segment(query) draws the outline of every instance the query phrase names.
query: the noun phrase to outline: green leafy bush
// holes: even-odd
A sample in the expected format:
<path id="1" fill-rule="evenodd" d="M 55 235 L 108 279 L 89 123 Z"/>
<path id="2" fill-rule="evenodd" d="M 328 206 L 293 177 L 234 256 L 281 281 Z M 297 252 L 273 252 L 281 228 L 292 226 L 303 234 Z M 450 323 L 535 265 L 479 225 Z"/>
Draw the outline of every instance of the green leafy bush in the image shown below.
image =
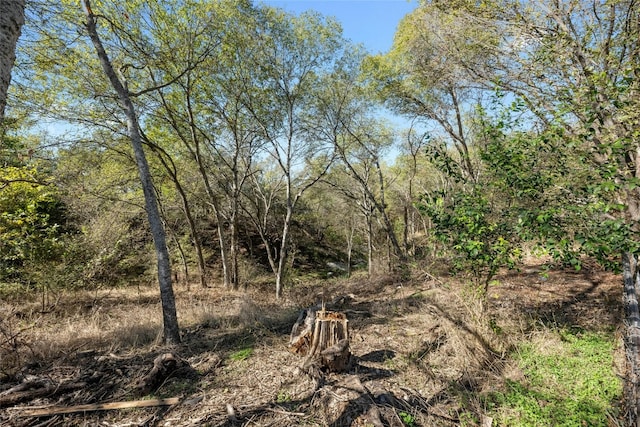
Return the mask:
<path id="1" fill-rule="evenodd" d="M 499 269 L 506 266 L 512 268 L 520 258 L 521 251 L 508 219 L 503 217 L 493 205 L 487 196 L 480 191 L 475 191 L 468 193 L 458 193 L 447 197 L 443 195 L 424 200 L 420 207 L 431 219 L 434 225 L 433 234 L 440 241 L 455 251 L 456 255 L 453 259 L 453 265 L 456 271 L 466 271 L 471 273 L 477 282 L 482 282 L 486 287 Z"/>
<path id="2" fill-rule="evenodd" d="M 19 167 L 6 167 L 1 170 L 0 180 L 0 280 L 14 280 L 19 282 L 24 279 L 23 269 L 26 264 L 43 263 L 58 259 L 64 253 L 62 240 L 65 226 L 65 215 L 64 208 L 53 185 L 48 185 L 35 168 Z"/>

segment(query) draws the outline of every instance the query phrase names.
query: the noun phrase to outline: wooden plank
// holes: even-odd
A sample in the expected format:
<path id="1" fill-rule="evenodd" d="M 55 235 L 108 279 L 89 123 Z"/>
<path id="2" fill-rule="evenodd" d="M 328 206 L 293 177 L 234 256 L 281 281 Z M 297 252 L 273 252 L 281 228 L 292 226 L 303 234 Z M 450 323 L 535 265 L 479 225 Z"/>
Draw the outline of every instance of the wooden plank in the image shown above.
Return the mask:
<path id="1" fill-rule="evenodd" d="M 127 401 L 113 402 L 98 404 L 89 404 L 66 407 L 54 407 L 32 410 L 24 412 L 21 416 L 28 417 L 35 417 L 82 412 L 119 409 L 148 407 L 167 406 L 175 405 L 181 402 L 179 397 L 172 398 L 147 400 Z"/>

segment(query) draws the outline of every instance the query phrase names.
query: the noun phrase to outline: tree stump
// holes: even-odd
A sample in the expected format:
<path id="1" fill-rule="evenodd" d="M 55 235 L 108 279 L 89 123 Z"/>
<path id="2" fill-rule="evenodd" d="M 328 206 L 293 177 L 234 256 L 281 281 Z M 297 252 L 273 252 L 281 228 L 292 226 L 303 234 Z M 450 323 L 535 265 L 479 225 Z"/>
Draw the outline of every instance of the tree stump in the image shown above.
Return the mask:
<path id="1" fill-rule="evenodd" d="M 320 371 L 333 372 L 342 372 L 348 370 L 350 359 L 348 320 L 344 313 L 327 311 L 324 306 L 319 310 L 313 308 L 304 310 L 292 328 L 291 339 L 289 347 L 292 352 L 307 357 L 302 368 L 309 373 Z"/>

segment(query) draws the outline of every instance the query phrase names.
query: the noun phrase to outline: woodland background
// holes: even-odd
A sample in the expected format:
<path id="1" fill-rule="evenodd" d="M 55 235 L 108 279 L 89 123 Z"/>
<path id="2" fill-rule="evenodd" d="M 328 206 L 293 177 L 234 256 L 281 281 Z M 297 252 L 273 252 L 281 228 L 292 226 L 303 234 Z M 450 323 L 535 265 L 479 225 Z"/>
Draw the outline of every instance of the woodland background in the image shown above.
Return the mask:
<path id="1" fill-rule="evenodd" d="M 230 292 L 268 288 L 280 302 L 305 283 L 364 273 L 370 280 L 389 275 L 399 284 L 430 275 L 455 273 L 479 298 L 485 315 L 491 288 L 505 269 L 521 269 L 525 260 L 538 257 L 549 261 L 545 268 L 568 268 L 579 273 L 586 265 L 624 274 L 619 307 L 626 309 L 625 341 L 629 364 L 629 414 L 635 420 L 639 321 L 637 298 L 638 221 L 640 217 L 639 82 L 639 5 L 633 1 L 425 1 L 401 22 L 389 53 L 373 55 L 343 39 L 339 22 L 312 12 L 294 16 L 279 9 L 247 1 L 90 2 L 28 2 L 3 124 L 0 178 L 0 292 L 6 300 L 38 295 L 44 312 L 64 293 L 122 288 L 160 282 L 166 341 L 180 342 L 172 287 L 226 289 Z M 156 206 L 165 244 L 149 233 L 150 206 Z M 167 249 L 172 270 L 162 270 L 163 248 Z M 150 180 L 140 173 L 142 152 Z M 402 116 L 409 126 L 402 129 L 392 115 Z"/>

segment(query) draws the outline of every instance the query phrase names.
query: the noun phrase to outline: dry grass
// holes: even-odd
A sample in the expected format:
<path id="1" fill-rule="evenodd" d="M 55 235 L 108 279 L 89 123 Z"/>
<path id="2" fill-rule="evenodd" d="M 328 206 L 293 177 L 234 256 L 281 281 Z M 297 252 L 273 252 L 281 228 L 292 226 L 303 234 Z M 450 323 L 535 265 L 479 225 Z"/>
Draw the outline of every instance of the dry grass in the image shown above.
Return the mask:
<path id="1" fill-rule="evenodd" d="M 518 379 L 522 374 L 508 356 L 525 339 L 540 349 L 557 345 L 541 325 L 578 326 L 588 329 L 615 328 L 620 321 L 618 305 L 618 277 L 601 272 L 579 274 L 552 271 L 543 280 L 538 265 L 520 273 L 506 273 L 498 277 L 499 285 L 492 286 L 487 304 L 468 287 L 451 278 L 433 278 L 426 274 L 410 283 L 400 283 L 392 277 L 339 279 L 303 284 L 289 290 L 285 301 L 275 301 L 271 289 L 250 289 L 246 292 L 233 292 L 221 289 L 177 288 L 176 296 L 184 342 L 177 350 L 196 372 L 170 379 L 154 393 L 159 396 L 197 397 L 197 403 L 180 405 L 167 411 L 142 410 L 50 417 L 50 425 L 134 425 L 150 421 L 147 425 L 268 425 L 359 426 L 378 419 L 391 426 L 414 425 L 435 426 L 476 425 L 487 411 L 478 395 L 500 388 L 505 379 Z M 28 375 L 47 376 L 54 382 L 72 378 L 102 378 L 90 389 L 65 396 L 63 400 L 38 399 L 32 405 L 75 404 L 132 398 L 134 380 L 147 371 L 153 358 L 164 350 L 161 346 L 160 308 L 155 287 L 64 295 L 50 312 L 40 313 L 38 302 L 23 304 L 2 303 L 3 324 L 21 330 L 16 348 L 2 347 L 1 362 L 6 388 Z M 357 357 L 350 373 L 328 376 L 323 386 L 316 390 L 314 381 L 299 372 L 302 360 L 287 351 L 288 334 L 300 308 L 324 301 L 336 300 L 344 295 L 336 307 L 349 315 L 352 353 Z M 38 420 L 19 418 L 20 409 L 9 409 L 0 420 L 11 425 L 37 425 Z M 227 408 L 233 407 L 236 421 L 231 420 Z"/>
<path id="2" fill-rule="evenodd" d="M 136 349 L 159 345 L 162 337 L 161 310 L 157 290 L 153 287 L 103 290 L 95 292 L 77 292 L 61 295 L 57 304 L 50 310 L 42 312 L 39 300 L 24 304 L 0 302 L 0 311 L 9 314 L 2 320 L 15 331 L 23 330 L 18 336 L 24 350 L 23 363 L 51 360 L 71 353 L 88 349 L 107 352 Z M 176 291 L 180 327 L 188 330 L 197 327 L 224 329 L 249 327 L 256 324 L 267 325 L 274 320 L 267 314 L 286 311 L 286 303 L 277 307 L 272 298 L 260 298 L 262 306 L 258 305 L 249 294 L 218 289 L 193 289 Z"/>

